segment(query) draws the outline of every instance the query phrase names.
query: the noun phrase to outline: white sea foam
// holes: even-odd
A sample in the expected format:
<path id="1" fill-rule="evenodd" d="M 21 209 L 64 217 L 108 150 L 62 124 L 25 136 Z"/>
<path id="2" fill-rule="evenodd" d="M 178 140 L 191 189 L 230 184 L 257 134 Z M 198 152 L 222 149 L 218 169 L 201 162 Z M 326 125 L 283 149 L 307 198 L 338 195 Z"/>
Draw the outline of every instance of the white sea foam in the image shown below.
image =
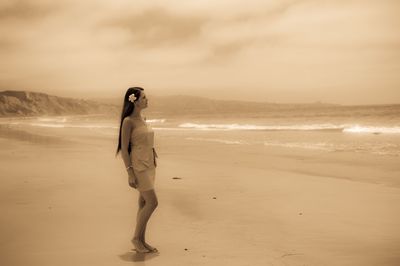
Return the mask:
<path id="1" fill-rule="evenodd" d="M 152 126 L 153 131 L 154 130 L 169 131 L 178 131 L 191 130 L 186 128 L 170 127 L 156 127 Z"/>
<path id="2" fill-rule="evenodd" d="M 41 127 L 57 128 L 65 128 L 65 125 L 64 124 L 60 124 L 44 123 L 30 123 L 27 125 Z"/>
<path id="3" fill-rule="evenodd" d="M 362 143 L 343 143 L 321 142 L 291 142 L 293 141 L 286 142 L 270 140 L 266 141 L 249 141 L 226 139 L 213 138 L 209 138 L 187 137 L 186 140 L 202 141 L 207 142 L 214 142 L 231 145 L 258 145 L 262 144 L 267 147 L 279 147 L 291 149 L 302 149 L 319 151 L 328 152 L 345 152 L 368 153 L 379 155 L 399 156 L 400 152 L 399 145 L 391 143 L 380 143 L 380 144 L 364 142 Z"/>
<path id="4" fill-rule="evenodd" d="M 252 131 L 333 131 L 349 133 L 389 134 L 400 134 L 400 126 L 374 126 L 351 124 L 333 124 L 329 123 L 317 124 L 304 124 L 282 125 L 266 125 L 244 124 L 232 123 L 234 124 L 216 124 L 186 123 L 179 124 L 177 127 L 162 127 L 161 124 L 165 123 L 166 119 L 149 119 L 147 122 L 154 125 L 161 125 L 157 127 L 153 127 L 153 129 L 160 130 L 194 130 L 217 131 L 237 131 L 241 130 Z M 27 125 L 40 127 L 59 128 L 119 128 L 109 123 L 101 124 L 97 124 L 89 122 L 78 121 L 74 122 L 66 117 L 39 117 L 32 121 L 27 120 L 13 121 L 8 120 L 0 121 L 0 124 L 17 125 Z"/>
<path id="5" fill-rule="evenodd" d="M 0 122 L 0 124 L 14 125 L 21 126 L 27 125 L 28 126 L 38 127 L 57 128 L 76 128 L 97 129 L 115 129 L 120 128 L 116 125 L 112 125 L 111 123 L 106 123 L 102 124 L 102 123 L 78 122 L 74 122 L 72 121 L 68 122 L 67 118 L 36 118 L 38 119 L 27 121 L 8 121 Z M 149 123 L 164 123 L 165 119 L 157 119 L 154 121 L 150 120 Z"/>
<path id="6" fill-rule="evenodd" d="M 377 134 L 381 133 L 400 134 L 400 126 L 388 127 L 376 127 L 370 126 L 348 125 L 338 125 L 326 123 L 327 124 L 311 124 L 283 125 L 263 125 L 241 124 L 204 124 L 188 123 L 184 123 L 177 126 L 180 128 L 200 130 L 244 130 L 267 131 L 338 131 L 352 133 L 373 133 Z"/>
<path id="7" fill-rule="evenodd" d="M 64 123 L 68 120 L 67 119 L 66 117 L 40 117 L 36 119 L 41 122 L 49 122 Z"/>
<path id="8" fill-rule="evenodd" d="M 165 119 L 149 119 L 147 120 L 146 121 L 146 122 L 151 123 L 163 123 L 167 120 Z"/>
<path id="9" fill-rule="evenodd" d="M 241 124 L 204 124 L 188 123 L 184 123 L 179 125 L 179 127 L 184 128 L 188 128 L 204 130 L 255 130 L 268 131 L 291 130 L 343 130 L 343 125 L 325 124 L 321 124 L 299 125 L 263 125 Z"/>
<path id="10" fill-rule="evenodd" d="M 114 129 L 118 128 L 117 126 L 106 124 L 99 124 L 76 122 L 77 123 L 71 122 L 67 123 L 67 118 L 65 117 L 53 117 L 55 118 L 49 117 L 41 117 L 36 120 L 40 122 L 35 121 L 30 123 L 24 122 L 13 122 L 12 124 L 16 125 L 21 124 L 27 124 L 31 126 L 43 127 L 54 128 L 77 128 L 98 129 Z M 163 123 L 167 120 L 165 119 L 150 119 L 145 121 L 151 124 L 158 124 Z"/>
<path id="11" fill-rule="evenodd" d="M 189 137 L 185 139 L 189 140 L 204 141 L 212 142 L 216 142 L 226 144 L 237 144 L 239 145 L 244 144 L 248 144 L 248 143 L 244 141 L 234 140 L 214 139 L 216 138 L 199 138 Z"/>
<path id="12" fill-rule="evenodd" d="M 77 125 L 71 124 L 62 124 L 44 123 L 30 123 L 27 125 L 40 127 L 59 128 L 77 128 L 96 129 L 116 129 L 119 127 L 115 126 L 108 125 L 90 124 L 85 124 L 81 125 L 75 124 Z"/>
<path id="13" fill-rule="evenodd" d="M 381 127 L 363 126 L 356 125 L 354 126 L 347 127 L 343 129 L 343 132 L 356 133 L 369 133 L 382 134 L 380 133 L 389 134 L 399 134 L 400 132 L 400 127 Z"/>

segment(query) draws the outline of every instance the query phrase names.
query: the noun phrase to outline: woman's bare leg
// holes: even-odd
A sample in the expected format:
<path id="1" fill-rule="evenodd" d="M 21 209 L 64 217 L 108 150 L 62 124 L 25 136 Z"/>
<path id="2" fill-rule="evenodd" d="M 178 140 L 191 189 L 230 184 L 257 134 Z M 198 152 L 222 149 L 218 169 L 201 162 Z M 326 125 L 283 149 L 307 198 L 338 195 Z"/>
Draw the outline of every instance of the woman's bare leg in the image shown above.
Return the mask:
<path id="1" fill-rule="evenodd" d="M 154 250 L 155 248 L 148 244 L 145 240 L 145 234 L 147 226 L 147 224 L 146 224 L 142 233 L 139 238 L 140 242 L 149 250 Z M 140 212 L 141 214 L 141 210 L 145 205 L 145 201 L 141 194 L 139 194 L 138 203 L 138 207 L 137 216 L 136 220 L 138 221 L 139 217 Z"/>
<path id="2" fill-rule="evenodd" d="M 135 247 L 137 251 L 142 252 L 146 252 L 148 251 L 144 245 L 142 240 L 141 237 L 137 238 L 136 233 L 135 234 L 131 241 L 132 243 Z M 140 194 L 139 193 L 138 202 L 138 207 L 136 219 L 136 231 L 139 224 L 139 218 L 141 211 L 144 207 L 145 205 L 145 201 L 142 195 Z"/>
<path id="3" fill-rule="evenodd" d="M 132 242 L 136 247 L 137 251 L 141 252 L 145 252 L 145 249 L 150 250 L 150 251 L 155 249 L 149 245 L 145 241 L 145 233 L 148 221 L 151 215 L 158 205 L 158 201 L 154 190 L 150 190 L 148 191 L 140 192 L 139 201 L 138 200 L 139 206 L 137 215 L 136 228 L 135 233 Z"/>
<path id="4" fill-rule="evenodd" d="M 141 211 L 145 205 L 145 201 L 142 195 L 139 192 L 138 203 L 138 207 L 136 219 L 136 225 L 138 225 L 139 218 Z M 140 240 L 143 242 L 142 240 L 142 236 L 140 236 L 139 239 Z"/>
<path id="5" fill-rule="evenodd" d="M 143 244 L 148 250 L 153 251 L 158 251 L 157 249 L 149 244 L 145 241 L 145 235 L 147 224 L 146 224 L 144 229 L 142 233 L 142 235 L 140 239 Z"/>

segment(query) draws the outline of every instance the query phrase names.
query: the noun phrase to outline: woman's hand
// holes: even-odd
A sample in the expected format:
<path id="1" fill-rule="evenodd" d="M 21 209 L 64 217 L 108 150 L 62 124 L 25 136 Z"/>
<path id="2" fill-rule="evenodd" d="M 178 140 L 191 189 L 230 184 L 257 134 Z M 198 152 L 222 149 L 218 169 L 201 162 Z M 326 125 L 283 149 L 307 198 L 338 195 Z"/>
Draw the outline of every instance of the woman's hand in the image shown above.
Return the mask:
<path id="1" fill-rule="evenodd" d="M 136 177 L 135 177 L 132 169 L 131 168 L 129 172 L 128 170 L 128 182 L 130 187 L 131 185 L 131 187 L 136 189 L 137 187 L 137 181 Z"/>

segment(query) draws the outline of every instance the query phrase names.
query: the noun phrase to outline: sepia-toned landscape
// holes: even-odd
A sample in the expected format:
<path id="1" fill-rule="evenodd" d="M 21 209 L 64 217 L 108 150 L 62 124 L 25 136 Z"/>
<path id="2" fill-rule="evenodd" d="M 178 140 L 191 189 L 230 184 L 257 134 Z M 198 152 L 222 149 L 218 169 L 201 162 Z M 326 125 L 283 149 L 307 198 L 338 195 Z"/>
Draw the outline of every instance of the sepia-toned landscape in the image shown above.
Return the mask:
<path id="1" fill-rule="evenodd" d="M 220 0 L 216 1 L 142 0 L 57 0 L 2 0 L 0 7 L 0 266 L 109 266 L 113 265 L 181 266 L 400 266 L 400 69 L 400 0 L 333 0 L 321 1 L 299 0 Z M 116 157 L 118 143 L 122 149 Z"/>
<path id="2" fill-rule="evenodd" d="M 231 113 L 230 103 L 180 96 L 180 104 L 173 114 L 163 113 L 161 104 L 156 108 L 150 99 L 146 118 L 156 132 L 156 148 L 159 155 L 156 184 L 160 205 L 149 225 L 148 239 L 161 250 L 159 254 L 135 254 L 129 241 L 133 232 L 137 192 L 128 186 L 126 173 L 121 158 L 115 157 L 118 129 L 117 105 L 95 102 L 81 106 L 83 100 L 66 99 L 32 92 L 7 92 L 7 99 L 3 94 L 1 104 L 3 116 L 0 120 L 1 161 L 0 165 L 2 184 L 0 194 L 3 214 L 0 223 L 2 242 L 0 247 L 2 265 L 123 265 L 129 262 L 157 265 L 395 265 L 399 260 L 400 237 L 398 233 L 400 193 L 399 166 L 400 141 L 399 127 L 390 126 L 399 122 L 400 105 L 382 106 L 290 105 L 263 104 L 270 112 L 258 111 Z M 219 115 L 199 111 L 193 103 L 200 105 L 217 103 Z M 26 104 L 25 113 L 11 115 L 12 104 Z M 36 107 L 29 111 L 29 98 L 35 99 Z M 52 110 L 59 115 L 51 116 L 40 114 L 42 108 L 47 114 Z M 155 97 L 154 101 L 169 102 L 167 98 Z M 63 107 L 66 102 L 73 106 L 70 111 Z M 107 114 L 95 114 L 100 110 L 108 110 Z M 242 102 L 243 108 L 252 103 Z M 51 102 L 37 104 L 51 98 Z"/>

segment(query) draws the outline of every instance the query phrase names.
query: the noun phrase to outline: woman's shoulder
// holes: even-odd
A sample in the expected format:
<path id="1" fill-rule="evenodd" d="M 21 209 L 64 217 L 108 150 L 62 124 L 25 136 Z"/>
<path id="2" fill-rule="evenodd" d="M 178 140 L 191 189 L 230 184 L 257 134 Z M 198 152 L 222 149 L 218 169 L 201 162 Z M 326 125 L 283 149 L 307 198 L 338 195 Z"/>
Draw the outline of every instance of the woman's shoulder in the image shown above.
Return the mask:
<path id="1" fill-rule="evenodd" d="M 124 118 L 122 123 L 123 127 L 128 127 L 133 128 L 135 127 L 135 123 L 134 123 L 133 119 L 132 119 L 128 116 Z"/>
<path id="2" fill-rule="evenodd" d="M 127 123 L 131 124 L 132 122 L 131 118 L 128 116 L 123 119 L 123 123 Z"/>

